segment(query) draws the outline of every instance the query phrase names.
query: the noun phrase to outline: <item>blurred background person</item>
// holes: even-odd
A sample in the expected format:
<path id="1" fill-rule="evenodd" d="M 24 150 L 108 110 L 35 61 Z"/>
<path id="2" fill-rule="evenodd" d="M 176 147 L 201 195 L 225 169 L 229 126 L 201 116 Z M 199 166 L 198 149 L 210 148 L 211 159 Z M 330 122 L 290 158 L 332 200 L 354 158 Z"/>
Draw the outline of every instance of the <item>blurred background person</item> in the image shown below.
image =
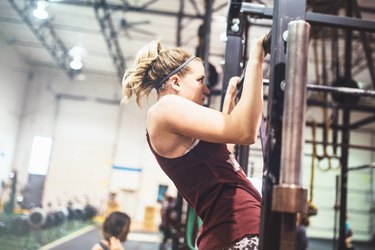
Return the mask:
<path id="1" fill-rule="evenodd" d="M 308 241 L 306 232 L 306 228 L 309 224 L 309 218 L 307 214 L 304 214 L 298 213 L 296 223 L 297 223 L 296 238 L 296 246 L 295 250 L 307 250 L 308 246 Z"/>
<path id="2" fill-rule="evenodd" d="M 125 249 L 122 243 L 126 241 L 128 234 L 130 230 L 131 219 L 127 214 L 122 212 L 117 211 L 113 212 L 107 216 L 102 226 L 103 239 L 92 247 L 92 250 L 123 250 Z"/>
<path id="3" fill-rule="evenodd" d="M 176 198 L 166 194 L 161 202 L 162 207 L 161 208 L 161 223 L 159 227 L 159 228 L 163 235 L 163 240 L 160 246 L 160 250 L 168 249 L 167 248 L 168 242 L 169 240 L 173 240 L 173 237 L 176 236 L 177 228 L 177 217 L 176 202 Z"/>

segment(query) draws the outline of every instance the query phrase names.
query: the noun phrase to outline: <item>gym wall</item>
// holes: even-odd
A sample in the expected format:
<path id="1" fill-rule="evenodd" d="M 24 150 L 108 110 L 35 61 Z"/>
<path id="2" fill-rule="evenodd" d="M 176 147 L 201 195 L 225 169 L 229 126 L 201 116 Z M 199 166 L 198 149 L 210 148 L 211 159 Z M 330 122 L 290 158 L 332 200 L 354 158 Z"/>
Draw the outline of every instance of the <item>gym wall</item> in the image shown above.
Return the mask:
<path id="1" fill-rule="evenodd" d="M 2 85 L 0 112 L 2 118 L 0 133 L 1 137 L 0 176 L 5 180 L 10 170 L 14 168 L 18 170 L 18 191 L 27 184 L 28 176 L 27 170 L 29 162 L 32 143 L 34 136 L 45 136 L 53 138 L 53 143 L 48 173 L 45 179 L 44 193 L 42 202 L 44 206 L 50 202 L 53 207 L 66 206 L 68 200 L 78 201 L 85 204 L 86 200 L 104 212 L 109 192 L 117 192 L 121 208 L 132 216 L 135 222 L 143 220 L 144 211 L 146 206 L 153 206 L 158 207 L 157 200 L 158 185 L 168 185 L 170 194 L 176 193 L 170 180 L 162 173 L 150 152 L 145 137 L 145 116 L 148 105 L 144 105 L 144 112 L 140 112 L 133 99 L 129 104 L 120 106 L 121 87 L 116 78 L 96 75 L 87 77 L 85 81 L 69 80 L 65 74 L 58 69 L 45 67 L 41 68 L 36 67 L 32 69 L 33 77 L 27 81 L 28 66 L 20 73 L 14 70 L 9 70 L 11 60 L 1 64 L 8 67 L 1 67 Z M 113 166 L 140 169 L 138 186 L 128 186 L 124 178 L 124 185 L 111 186 L 112 175 L 114 170 Z M 11 58 L 16 54 L 12 51 L 7 52 L 7 58 Z M 6 45 L 1 43 L 1 55 L 5 51 Z M 19 68 L 22 62 L 15 61 L 14 66 Z"/>

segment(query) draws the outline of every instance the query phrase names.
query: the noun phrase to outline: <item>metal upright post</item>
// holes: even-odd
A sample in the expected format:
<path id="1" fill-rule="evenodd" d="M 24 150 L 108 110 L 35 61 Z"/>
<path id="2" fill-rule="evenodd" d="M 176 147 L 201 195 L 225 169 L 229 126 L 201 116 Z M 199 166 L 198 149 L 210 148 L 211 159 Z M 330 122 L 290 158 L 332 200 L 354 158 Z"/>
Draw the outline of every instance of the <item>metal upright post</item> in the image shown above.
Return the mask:
<path id="1" fill-rule="evenodd" d="M 345 243 L 346 233 L 347 209 L 347 193 L 348 171 L 348 166 L 349 148 L 348 146 L 350 142 L 350 114 L 351 110 L 347 108 L 343 110 L 343 120 L 342 141 L 341 156 L 340 160 L 341 164 L 341 183 L 340 202 L 339 225 L 339 230 L 338 249 L 342 250 L 346 249 Z M 352 58 L 352 30 L 348 29 L 345 34 L 345 60 L 344 69 L 345 81 L 349 82 L 352 78 L 351 70 L 352 70 L 351 64 Z M 350 18 L 353 14 L 353 0 L 348 0 L 346 8 L 346 15 Z"/>
<path id="2" fill-rule="evenodd" d="M 213 4 L 211 0 L 205 0 L 205 7 L 204 24 L 203 22 L 205 34 L 204 37 L 204 41 L 202 45 L 203 58 L 204 62 L 204 66 L 206 70 L 206 74 L 208 77 L 209 63 L 209 55 L 210 45 L 211 27 L 213 8 Z"/>
<path id="3" fill-rule="evenodd" d="M 282 235 L 280 233 L 282 229 L 282 217 L 280 212 L 273 211 L 271 207 L 272 203 L 273 186 L 279 184 L 281 153 L 281 139 L 283 104 L 284 94 L 280 87 L 285 78 L 286 52 L 286 45 L 283 39 L 283 33 L 287 30 L 287 26 L 290 21 L 297 20 L 305 20 L 306 1 L 300 0 L 278 0 L 274 2 L 273 17 L 270 68 L 270 80 L 268 106 L 268 121 L 267 132 L 268 136 L 267 143 L 267 152 L 265 158 L 263 177 L 263 192 L 261 219 L 260 238 L 260 249 L 267 250 L 275 250 L 280 249 Z"/>
<path id="4" fill-rule="evenodd" d="M 233 0 L 229 2 L 229 9 L 227 21 L 227 37 L 225 53 L 224 73 L 222 85 L 221 100 L 221 109 L 223 104 L 223 103 L 228 84 L 230 78 L 234 76 L 239 76 L 241 72 L 240 62 L 242 61 L 243 49 L 243 40 L 242 33 L 243 35 L 244 22 L 243 17 L 240 13 L 242 0 Z"/>
<path id="5" fill-rule="evenodd" d="M 245 26 L 245 21 L 241 12 L 242 0 L 232 0 L 229 4 L 229 10 L 227 22 L 227 38 L 225 54 L 224 74 L 223 78 L 221 94 L 221 110 L 222 108 L 224 99 L 228 84 L 230 78 L 234 76 L 240 76 L 241 72 L 241 63 L 243 60 L 244 54 L 243 56 L 244 39 L 243 34 Z M 239 163 L 245 172 L 247 174 L 249 151 L 249 146 L 240 145 L 238 151 L 239 149 Z"/>
<path id="6" fill-rule="evenodd" d="M 182 24 L 184 12 L 185 4 L 185 0 L 179 0 L 179 9 L 177 19 L 177 23 L 176 40 L 176 44 L 179 48 L 180 47 L 182 43 L 181 34 L 183 29 L 183 25 Z"/>
<path id="7" fill-rule="evenodd" d="M 345 244 L 346 233 L 347 209 L 347 193 L 348 171 L 348 162 L 349 152 L 350 134 L 350 130 L 348 126 L 350 123 L 350 109 L 347 108 L 343 110 L 343 124 L 344 128 L 342 131 L 342 142 L 340 162 L 341 162 L 341 170 L 340 193 L 340 204 L 339 211 L 340 209 L 339 218 L 339 229 L 338 250 L 342 250 L 346 249 Z"/>
<path id="8" fill-rule="evenodd" d="M 283 83 L 285 93 L 283 118 L 282 127 L 282 142 L 281 155 L 280 176 L 279 183 L 273 187 L 272 206 L 272 210 L 281 213 L 280 249 L 285 250 L 295 249 L 294 245 L 296 237 L 296 222 L 295 217 L 297 212 L 301 212 L 305 213 L 307 210 L 307 190 L 302 188 L 301 179 L 301 170 L 303 159 L 304 137 L 307 85 L 307 68 L 308 48 L 310 25 L 303 20 L 289 22 L 288 28 L 286 78 L 284 85 Z"/>

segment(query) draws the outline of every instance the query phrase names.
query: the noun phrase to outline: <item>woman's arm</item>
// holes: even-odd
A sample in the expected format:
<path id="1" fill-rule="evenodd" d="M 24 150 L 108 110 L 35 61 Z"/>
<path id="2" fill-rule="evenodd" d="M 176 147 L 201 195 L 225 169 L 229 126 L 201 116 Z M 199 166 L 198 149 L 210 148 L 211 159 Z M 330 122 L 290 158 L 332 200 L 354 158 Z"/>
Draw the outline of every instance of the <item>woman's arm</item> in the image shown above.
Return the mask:
<path id="1" fill-rule="evenodd" d="M 235 106 L 235 102 L 237 91 L 237 85 L 239 81 L 240 78 L 236 76 L 237 77 L 234 77 L 230 78 L 225 96 L 224 98 L 222 112 L 225 114 L 230 114 Z"/>
<path id="2" fill-rule="evenodd" d="M 249 59 L 246 68 L 245 76 L 241 98 L 232 112 L 231 115 L 237 117 L 239 126 L 242 126 L 240 130 L 245 132 L 247 144 L 251 144 L 256 141 L 260 120 L 262 114 L 263 98 L 263 76 L 262 67 L 265 55 L 263 47 L 263 43 L 264 37 L 262 37 L 253 40 L 253 43 L 249 53 Z"/>
<path id="3" fill-rule="evenodd" d="M 227 114 L 197 104 L 187 99 L 177 95 L 167 95 L 161 98 L 150 110 L 148 116 L 148 124 L 156 131 L 164 133 L 173 133 L 180 135 L 212 142 L 222 143 L 251 144 L 255 142 L 262 112 L 263 96 L 262 77 L 262 68 L 264 53 L 262 45 L 263 37 L 254 40 L 249 55 L 249 61 L 247 64 L 242 94 L 239 101 L 232 111 Z"/>
<path id="4" fill-rule="evenodd" d="M 222 111 L 225 114 L 230 114 L 235 106 L 236 97 L 237 93 L 237 85 L 239 81 L 240 77 L 236 77 L 238 76 L 230 78 L 227 88 L 227 90 L 224 99 Z M 229 151 L 233 153 L 235 149 L 235 144 L 229 143 L 227 143 L 227 147 Z"/>

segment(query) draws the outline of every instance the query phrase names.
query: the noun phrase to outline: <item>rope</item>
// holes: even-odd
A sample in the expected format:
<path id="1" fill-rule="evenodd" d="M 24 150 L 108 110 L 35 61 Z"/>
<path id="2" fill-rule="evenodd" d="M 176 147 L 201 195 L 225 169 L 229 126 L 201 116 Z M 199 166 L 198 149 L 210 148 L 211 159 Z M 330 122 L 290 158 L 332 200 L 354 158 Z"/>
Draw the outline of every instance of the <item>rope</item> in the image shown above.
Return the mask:
<path id="1" fill-rule="evenodd" d="M 311 128 L 312 134 L 312 157 L 311 168 L 310 187 L 309 197 L 310 196 L 308 203 L 308 214 L 309 216 L 318 214 L 317 213 L 317 209 L 315 205 L 313 203 L 314 180 L 315 176 L 315 158 L 317 157 L 317 153 L 316 146 L 317 148 L 316 137 L 316 122 L 314 119 L 312 122 L 312 130 Z"/>
<path id="2" fill-rule="evenodd" d="M 314 119 L 312 122 L 311 132 L 312 130 L 312 155 L 311 168 L 310 187 L 310 191 L 309 196 L 310 194 L 309 203 L 312 203 L 313 199 L 314 180 L 315 174 L 315 167 L 316 149 L 316 122 Z"/>

